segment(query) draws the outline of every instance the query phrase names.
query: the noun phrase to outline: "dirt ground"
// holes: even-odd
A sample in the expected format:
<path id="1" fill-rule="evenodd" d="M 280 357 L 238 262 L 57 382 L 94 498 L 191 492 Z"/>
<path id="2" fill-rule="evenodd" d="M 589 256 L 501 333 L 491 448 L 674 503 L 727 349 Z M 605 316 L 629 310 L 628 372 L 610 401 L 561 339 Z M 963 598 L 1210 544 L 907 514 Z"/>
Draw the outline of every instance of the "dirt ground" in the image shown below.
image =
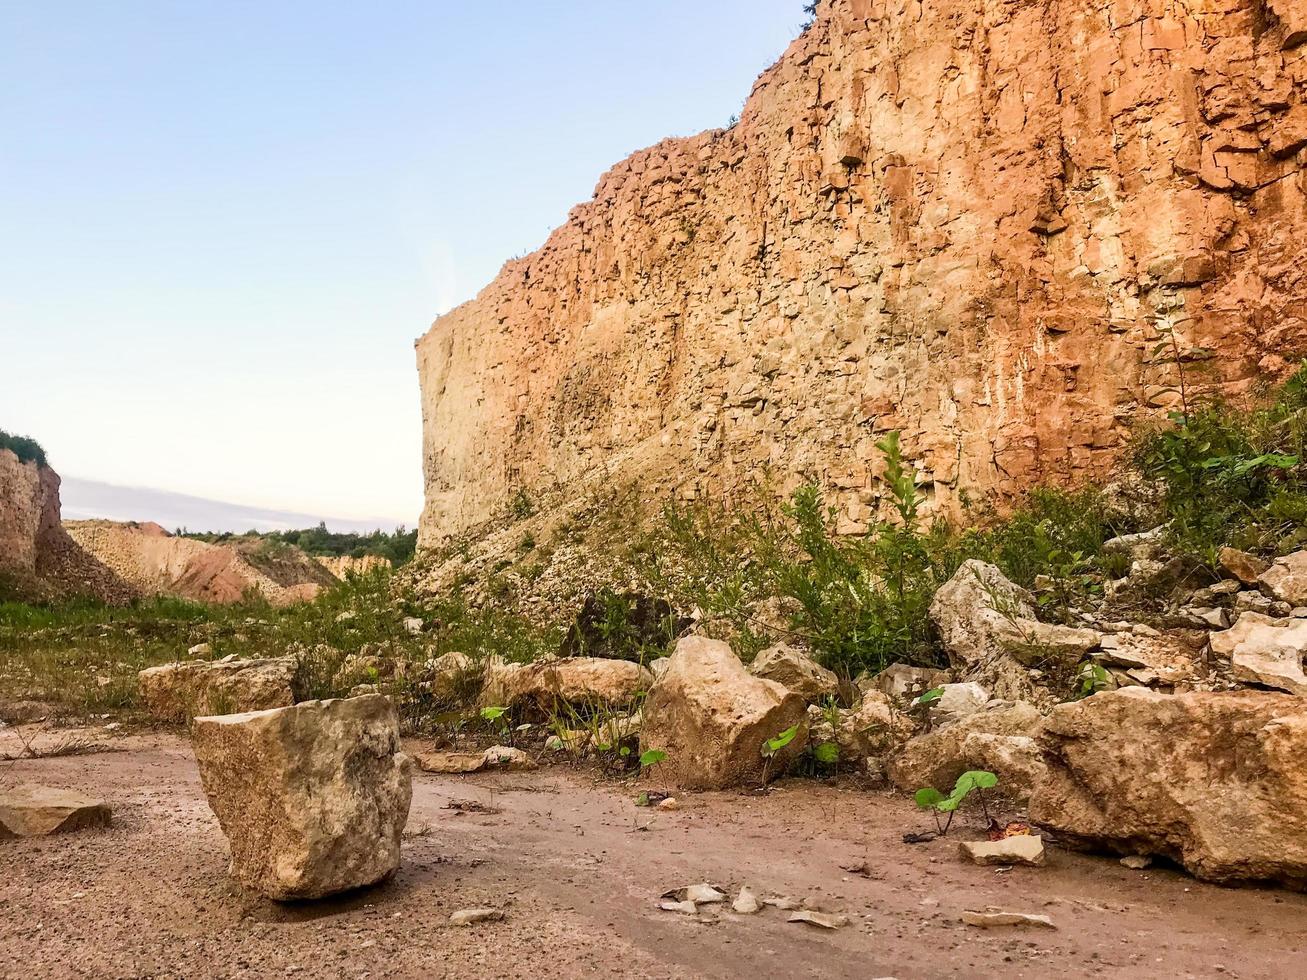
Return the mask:
<path id="1" fill-rule="evenodd" d="M 27 780 L 99 794 L 115 808 L 112 829 L 0 844 L 0 975 L 5 978 L 282 977 L 857 977 L 1169 977 L 1301 978 L 1307 961 L 1307 896 L 1272 890 L 1231 890 L 1200 884 L 1174 870 L 1129 871 L 1114 860 L 1052 850 L 1044 868 L 1002 870 L 961 864 L 954 850 L 966 827 L 932 844 L 906 845 L 901 834 L 927 825 L 910 800 L 792 780 L 765 797 L 720 793 L 683 796 L 678 812 L 654 812 L 634 806 L 632 789 L 566 769 L 453 777 L 417 776 L 400 873 L 388 884 L 337 900 L 286 907 L 242 893 L 226 876 L 227 846 L 204 799 L 188 744 L 172 734 L 115 738 L 115 751 L 0 764 L 0 781 Z M 701 881 L 797 898 L 850 916 L 849 926 L 832 932 L 786 921 L 787 914 L 771 907 L 752 917 L 706 907 L 696 918 L 656 908 L 664 890 Z M 1057 930 L 979 930 L 960 923 L 960 911 L 988 907 L 1049 914 Z M 446 921 L 456 909 L 486 905 L 505 909 L 504 921 L 459 928 Z M 474 801 L 491 812 L 458 812 L 455 801 Z M 867 862 L 869 876 L 843 870 Z"/>

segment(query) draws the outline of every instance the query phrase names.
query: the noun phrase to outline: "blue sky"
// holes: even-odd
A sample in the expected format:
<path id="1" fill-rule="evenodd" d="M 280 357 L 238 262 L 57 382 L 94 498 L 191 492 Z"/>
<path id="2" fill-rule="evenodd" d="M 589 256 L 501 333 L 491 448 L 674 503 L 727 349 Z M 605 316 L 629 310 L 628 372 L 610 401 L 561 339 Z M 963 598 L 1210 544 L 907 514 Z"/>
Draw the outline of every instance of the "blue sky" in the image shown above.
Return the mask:
<path id="1" fill-rule="evenodd" d="M 420 414 L 412 342 L 437 314 L 477 293 L 508 257 L 536 248 L 575 203 L 589 198 L 600 173 L 632 151 L 663 138 L 722 125 L 739 110 L 757 74 L 778 57 L 803 20 L 801 0 L 718 0 L 714 2 L 296 2 L 229 0 L 120 3 L 0 0 L 0 428 L 36 436 L 63 474 L 330 516 L 414 521 L 421 505 Z"/>

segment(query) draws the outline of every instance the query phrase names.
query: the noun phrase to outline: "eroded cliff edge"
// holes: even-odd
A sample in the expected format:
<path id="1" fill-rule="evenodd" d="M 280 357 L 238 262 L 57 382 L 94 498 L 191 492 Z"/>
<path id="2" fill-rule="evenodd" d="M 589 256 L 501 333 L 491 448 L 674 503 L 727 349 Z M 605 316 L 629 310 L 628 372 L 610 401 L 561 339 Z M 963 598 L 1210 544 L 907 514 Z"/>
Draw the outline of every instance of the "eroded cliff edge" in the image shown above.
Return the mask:
<path id="1" fill-rule="evenodd" d="M 874 440 L 897 428 L 930 493 L 947 506 L 960 494 L 1008 496 L 1037 481 L 1100 474 L 1124 445 L 1132 421 L 1179 405 L 1181 379 L 1238 396 L 1280 375 L 1307 342 L 1307 0 L 1192 2 L 834 0 L 820 4 L 818 20 L 756 84 L 737 126 L 647 148 L 617 165 L 538 252 L 511 262 L 477 298 L 440 318 L 416 346 L 423 393 L 426 498 L 421 541 L 427 547 L 503 511 L 519 490 L 538 500 L 607 480 L 640 480 L 683 497 L 727 493 L 771 467 L 777 489 L 805 477 L 821 479 L 854 530 L 873 513 Z"/>

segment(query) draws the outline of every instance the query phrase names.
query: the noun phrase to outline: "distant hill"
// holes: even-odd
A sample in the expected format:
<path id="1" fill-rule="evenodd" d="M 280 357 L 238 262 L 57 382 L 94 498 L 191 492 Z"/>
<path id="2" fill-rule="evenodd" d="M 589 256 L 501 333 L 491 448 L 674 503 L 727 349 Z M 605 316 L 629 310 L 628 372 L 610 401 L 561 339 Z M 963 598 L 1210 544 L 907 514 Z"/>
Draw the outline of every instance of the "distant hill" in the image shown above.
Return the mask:
<path id="1" fill-rule="evenodd" d="M 61 483 L 62 511 L 65 520 L 102 519 L 123 522 L 154 522 L 170 530 L 180 528 L 209 532 L 282 531 L 316 526 L 323 522 L 330 531 L 348 533 L 365 533 L 378 529 L 393 529 L 404 522 L 411 526 L 414 522 L 383 518 L 362 520 L 334 518 L 311 514 L 251 507 L 150 488 L 127 487 L 73 477 L 65 477 Z"/>

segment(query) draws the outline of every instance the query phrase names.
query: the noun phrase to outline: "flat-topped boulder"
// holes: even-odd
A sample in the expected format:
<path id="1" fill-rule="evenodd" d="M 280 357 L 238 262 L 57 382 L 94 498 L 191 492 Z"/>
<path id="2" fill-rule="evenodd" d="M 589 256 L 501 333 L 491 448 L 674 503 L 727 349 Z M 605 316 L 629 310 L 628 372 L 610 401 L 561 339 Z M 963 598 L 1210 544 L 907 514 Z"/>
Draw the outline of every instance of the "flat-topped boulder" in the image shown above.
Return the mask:
<path id="1" fill-rule="evenodd" d="M 695 635 L 679 640 L 665 672 L 645 703 L 640 738 L 641 750 L 659 749 L 668 756 L 657 768 L 660 781 L 693 789 L 709 789 L 760 784 L 765 770 L 763 744 L 792 728 L 798 728 L 794 738 L 776 753 L 766 771 L 780 774 L 803 749 L 807 739 L 807 706 L 804 699 L 776 682 L 752 676 L 726 643 Z"/>
<path id="2" fill-rule="evenodd" d="M 195 716 L 239 713 L 287 706 L 294 703 L 293 683 L 297 670 L 297 661 L 292 657 L 209 662 L 194 661 L 165 664 L 139 671 L 138 686 L 142 698 L 151 715 L 161 720 L 180 722 Z"/>
<path id="3" fill-rule="evenodd" d="M 7 837 L 29 837 L 68 832 L 93 827 L 107 827 L 111 821 L 111 812 L 107 802 L 73 791 L 30 784 L 26 784 L 0 791 L 0 839 Z"/>
<path id="4" fill-rule="evenodd" d="M 390 700 L 377 694 L 345 700 L 315 701 L 264 711 L 194 719 L 192 741 L 205 792 L 231 847 L 231 874 L 243 885 L 275 900 L 315 899 L 384 881 L 399 868 L 401 836 L 411 801 L 411 763 L 401 749 L 398 717 Z"/>

